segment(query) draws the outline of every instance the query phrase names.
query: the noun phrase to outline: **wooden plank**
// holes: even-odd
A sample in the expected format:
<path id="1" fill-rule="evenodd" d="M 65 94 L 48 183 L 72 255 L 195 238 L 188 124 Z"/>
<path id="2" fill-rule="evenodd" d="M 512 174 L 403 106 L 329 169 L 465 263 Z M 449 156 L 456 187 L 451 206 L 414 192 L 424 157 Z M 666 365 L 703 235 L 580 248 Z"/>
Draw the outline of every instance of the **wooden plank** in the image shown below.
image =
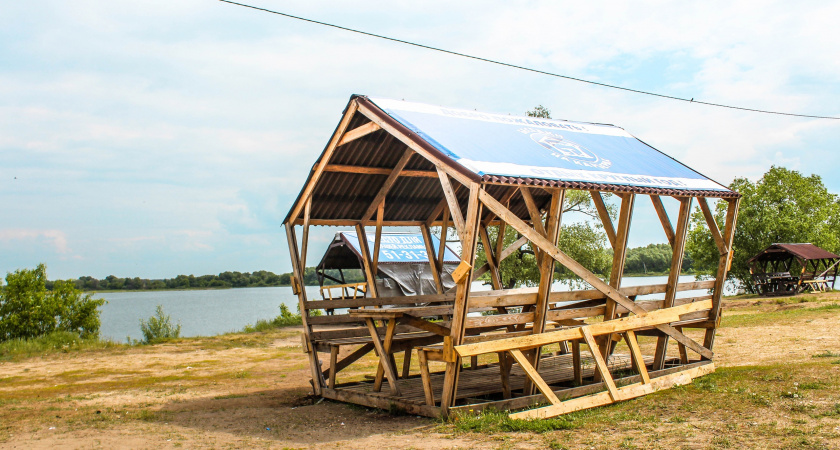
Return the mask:
<path id="1" fill-rule="evenodd" d="M 458 201 L 455 191 L 450 182 L 448 174 L 440 168 L 438 168 L 438 173 L 442 189 L 450 211 L 450 215 L 457 233 L 463 244 L 464 226 L 464 220 Z"/>
<path id="2" fill-rule="evenodd" d="M 705 375 L 714 371 L 714 364 L 708 364 L 674 373 L 656 378 L 647 384 L 635 384 L 623 387 L 619 391 L 619 399 L 625 400 L 648 394 L 660 390 L 691 383 L 694 378 Z M 509 415 L 513 419 L 543 419 L 594 407 L 607 405 L 614 402 L 611 393 L 608 391 L 561 402 L 542 408 L 529 410 Z"/>
<path id="3" fill-rule="evenodd" d="M 670 245 L 673 247 L 675 238 L 675 234 L 666 210 L 664 206 L 660 197 L 656 195 L 650 195 L 651 200 L 656 211 Z"/>
<path id="4" fill-rule="evenodd" d="M 338 355 L 340 349 L 337 345 L 331 349 L 328 386 L 331 390 L 335 388 L 336 375 L 338 371 L 337 369 Z"/>
<path id="5" fill-rule="evenodd" d="M 421 378 L 423 388 L 426 402 L 427 405 L 431 406 L 435 406 L 434 393 L 432 388 L 431 379 L 426 352 L 421 349 L 417 349 L 418 357 L 418 363 L 420 368 Z"/>
<path id="6" fill-rule="evenodd" d="M 579 329 L 584 339 L 587 344 L 592 355 L 601 380 L 602 380 L 608 389 L 610 397 L 614 400 L 618 400 L 618 395 L 617 388 L 607 366 L 606 362 L 598 348 L 597 344 L 589 328 L 585 326 Z"/>
<path id="7" fill-rule="evenodd" d="M 366 318 L 365 321 L 371 335 L 373 344 L 377 351 L 380 361 L 374 386 L 374 391 L 378 391 L 381 387 L 382 378 L 378 371 L 382 370 L 389 381 L 389 387 L 392 395 L 399 396 L 400 392 L 397 382 L 397 378 L 395 370 L 390 361 L 390 349 L 393 333 L 394 321 L 389 321 L 386 332 L 385 343 L 380 340 L 378 332 L 372 318 Z"/>
<path id="8" fill-rule="evenodd" d="M 448 336 L 452 334 L 450 328 L 412 316 L 408 315 L 401 318 L 402 322 L 422 330 L 431 332 L 441 336 Z"/>
<path id="9" fill-rule="evenodd" d="M 678 283 L 681 272 L 690 220 L 692 198 L 682 198 L 680 201 L 680 206 L 677 227 L 674 244 L 672 248 L 672 259 L 668 278 L 664 304 L 665 308 L 673 306 L 677 291 L 676 287 Z M 669 336 L 663 336 L 658 339 L 653 367 L 656 371 L 664 368 L 664 363 L 667 350 Z"/>
<path id="10" fill-rule="evenodd" d="M 390 398 L 379 395 L 371 395 L 339 388 L 340 389 L 324 389 L 322 393 L 323 397 L 328 399 L 356 404 L 379 409 L 386 411 L 395 407 L 401 409 L 410 414 L 419 415 L 434 418 L 440 417 L 441 412 L 440 408 L 435 407 L 402 400 L 398 398 Z"/>
<path id="11" fill-rule="evenodd" d="M 429 261 L 430 269 L 432 273 L 438 295 L 444 293 L 444 287 L 441 278 L 441 269 L 438 265 L 435 254 L 430 228 L 425 224 L 420 227 L 426 249 L 427 255 Z M 441 248 L 445 245 L 441 242 Z"/>
<path id="12" fill-rule="evenodd" d="M 508 399 L 478 403 L 469 403 L 451 408 L 453 414 L 471 413 L 475 414 L 490 409 L 498 411 L 513 410 L 537 406 L 544 401 L 544 397 L 541 393 L 533 396 L 525 396 Z M 606 389 L 603 383 L 594 383 L 570 388 L 566 387 L 554 391 L 559 399 L 564 400 L 597 393 Z M 659 371 L 648 372 L 652 379 L 713 363 L 709 361 L 700 361 L 684 366 L 673 367 Z M 617 384 L 626 385 L 638 383 L 642 380 L 639 375 L 633 375 L 615 380 Z"/>
<path id="13" fill-rule="evenodd" d="M 575 384 L 579 385 L 583 385 L 582 369 L 581 364 L 581 357 L 580 340 L 572 340 L 573 366 L 574 380 Z"/>
<path id="14" fill-rule="evenodd" d="M 361 218 L 361 222 L 368 221 L 373 215 L 379 206 L 385 199 L 387 194 L 398 178 L 400 173 L 408 163 L 414 153 L 411 149 L 406 149 L 385 181 L 382 185 L 371 203 Z"/>
<path id="15" fill-rule="evenodd" d="M 324 152 L 314 168 L 312 174 L 293 207 L 288 217 L 289 222 L 294 223 L 300 214 L 305 202 L 309 199 L 315 186 L 320 178 L 334 151 L 341 137 L 345 132 L 351 120 L 358 109 L 358 101 L 352 100 L 348 106 L 342 118 Z"/>
<path id="16" fill-rule="evenodd" d="M 550 403 L 555 404 L 559 403 L 560 401 L 549 386 L 539 374 L 520 350 L 516 349 L 511 349 L 509 352 L 520 366 L 527 376 L 547 399 Z"/>
<path id="17" fill-rule="evenodd" d="M 634 365 L 639 373 L 643 384 L 650 384 L 650 378 L 641 352 L 636 335 L 632 330 L 625 331 L 625 340 L 631 352 L 631 354 Z"/>
<path id="18" fill-rule="evenodd" d="M 615 248 L 616 242 L 616 233 L 612 222 L 602 196 L 600 192 L 596 191 L 589 191 L 605 231 L 612 247 Z"/>
<path id="19" fill-rule="evenodd" d="M 722 236 L 716 221 L 710 209 L 706 198 L 702 197 L 698 197 L 698 202 L 708 227 L 719 251 L 720 255 L 724 255 L 728 253 L 729 249 Z"/>
<path id="20" fill-rule="evenodd" d="M 594 323 L 588 326 L 589 331 L 595 336 L 622 332 L 669 323 L 678 320 L 680 316 L 697 311 L 707 310 L 711 308 L 712 300 L 706 300 L 649 312 L 644 315 L 633 315 L 604 322 Z M 516 337 L 488 342 L 461 345 L 455 347 L 456 352 L 462 357 L 480 354 L 505 351 L 516 348 L 524 350 L 558 342 L 583 338 L 579 327 L 547 332 L 541 334 Z"/>
<path id="21" fill-rule="evenodd" d="M 374 167 L 347 165 L 329 164 L 324 167 L 324 172 L 347 173 L 374 175 L 388 175 L 392 172 L 392 168 L 380 167 Z M 436 171 L 424 170 L 402 170 L 399 175 L 401 177 L 412 177 L 433 178 L 437 178 L 438 176 Z"/>
<path id="22" fill-rule="evenodd" d="M 546 237 L 546 230 L 542 222 L 542 216 L 534 200 L 529 188 L 525 186 L 519 186 L 519 189 L 527 209 L 531 218 L 532 225 L 535 230 L 542 235 Z"/>
<path id="23" fill-rule="evenodd" d="M 370 122 L 353 129 L 346 132 L 342 137 L 338 144 L 340 146 L 374 132 L 380 130 L 381 128 L 379 125 L 373 122 Z"/>
<path id="24" fill-rule="evenodd" d="M 524 235 L 535 245 L 542 248 L 548 254 L 592 286 L 637 315 L 643 315 L 647 312 L 619 291 L 609 286 L 594 274 L 554 246 L 506 208 L 500 204 L 491 196 L 482 190 L 478 195 L 483 203 L 511 226 Z M 661 323 L 657 328 L 692 349 L 710 358 L 712 353 L 670 326 Z"/>
<path id="25" fill-rule="evenodd" d="M 364 272 L 368 286 L 368 292 L 371 297 L 378 298 L 378 290 L 375 282 L 377 273 L 373 272 L 367 238 L 364 226 L 358 224 L 355 226 L 357 233 L 359 245 L 359 249 L 362 255 L 363 267 Z"/>

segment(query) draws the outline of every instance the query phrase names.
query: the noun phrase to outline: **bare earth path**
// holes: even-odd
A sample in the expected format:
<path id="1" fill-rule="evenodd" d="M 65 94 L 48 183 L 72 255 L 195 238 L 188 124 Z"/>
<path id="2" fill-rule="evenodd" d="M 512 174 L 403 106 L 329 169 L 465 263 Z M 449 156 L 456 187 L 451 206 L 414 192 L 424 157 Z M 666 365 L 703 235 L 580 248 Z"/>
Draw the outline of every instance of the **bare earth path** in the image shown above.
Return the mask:
<path id="1" fill-rule="evenodd" d="M 812 377 L 828 389 L 808 393 L 814 422 L 803 423 L 788 405 L 798 400 L 782 398 L 790 380 L 769 380 L 755 389 L 777 381 L 781 394 L 768 395 L 769 406 L 756 403 L 752 409 L 722 404 L 710 405 L 692 391 L 663 393 L 589 414 L 580 428 L 549 433 L 460 433 L 451 425 L 412 416 L 399 416 L 328 401 L 315 402 L 309 395 L 308 366 L 299 346 L 298 330 L 288 328 L 272 332 L 188 339 L 162 345 L 52 354 L 18 360 L 0 361 L 0 448 L 344 448 L 348 449 L 531 448 L 696 448 L 744 446 L 751 448 L 780 448 L 799 441 L 797 448 L 840 448 L 840 414 L 831 416 L 832 402 L 840 403 L 836 388 L 840 373 L 840 364 L 813 355 L 840 352 L 840 309 L 824 309 L 837 299 L 828 293 L 816 302 L 779 304 L 745 299 L 730 303 L 715 347 L 718 367 L 776 367 L 784 378 L 785 367 L 801 367 L 801 377 Z M 759 429 L 770 424 L 781 430 L 814 429 L 807 437 L 776 440 L 774 432 Z M 653 421 L 624 414 L 640 408 L 655 411 Z M 720 439 L 737 430 L 738 437 Z M 824 359 L 824 365 L 810 368 Z M 681 417 L 671 424 L 669 417 Z"/>

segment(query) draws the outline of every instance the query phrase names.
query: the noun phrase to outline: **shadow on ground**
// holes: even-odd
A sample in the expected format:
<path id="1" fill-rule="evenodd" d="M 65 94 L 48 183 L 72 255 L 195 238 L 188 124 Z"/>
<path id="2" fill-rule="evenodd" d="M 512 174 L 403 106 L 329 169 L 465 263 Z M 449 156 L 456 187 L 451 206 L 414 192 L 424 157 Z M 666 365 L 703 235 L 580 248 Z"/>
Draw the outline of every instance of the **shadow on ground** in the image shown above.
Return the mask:
<path id="1" fill-rule="evenodd" d="M 225 432 L 240 436 L 275 440 L 295 444 L 314 444 L 359 439 L 387 433 L 416 432 L 433 428 L 435 424 L 433 420 L 417 416 L 393 415 L 381 410 L 377 410 L 311 397 L 305 389 L 293 388 L 184 400 L 176 400 L 165 405 L 160 411 L 149 418 L 149 422 L 160 422 L 214 433 Z"/>

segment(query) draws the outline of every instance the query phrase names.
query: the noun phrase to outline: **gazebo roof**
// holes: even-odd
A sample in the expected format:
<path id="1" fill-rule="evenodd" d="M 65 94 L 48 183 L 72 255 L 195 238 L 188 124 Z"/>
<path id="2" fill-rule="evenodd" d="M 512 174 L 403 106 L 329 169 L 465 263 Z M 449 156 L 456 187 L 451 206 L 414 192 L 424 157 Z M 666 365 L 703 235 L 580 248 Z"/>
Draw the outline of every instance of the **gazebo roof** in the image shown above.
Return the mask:
<path id="1" fill-rule="evenodd" d="M 786 259 L 792 256 L 805 260 L 830 259 L 840 259 L 840 256 L 836 255 L 810 243 L 774 243 L 747 261 L 750 262 L 761 260 L 767 260 Z"/>
<path id="2" fill-rule="evenodd" d="M 303 200 L 311 192 L 311 224 L 345 225 L 370 219 L 372 204 L 394 168 L 400 165 L 400 173 L 388 188 L 384 221 L 405 226 L 408 222 L 425 222 L 438 210 L 444 197 L 435 167 L 443 167 L 450 175 L 487 184 L 487 192 L 498 199 L 518 185 L 566 188 L 605 192 L 700 197 L 737 198 L 739 194 L 693 170 L 636 138 L 621 128 L 611 125 L 483 113 L 401 101 L 353 96 L 332 139 L 314 166 L 309 178 L 285 222 L 299 219 Z M 525 202 L 514 199 L 508 208 L 523 220 L 529 217 Z M 547 205 L 551 195 L 535 190 L 534 200 L 540 208 Z M 462 206 L 466 205 L 468 191 L 463 189 L 455 193 Z M 405 160 L 407 150 L 415 152 Z"/>

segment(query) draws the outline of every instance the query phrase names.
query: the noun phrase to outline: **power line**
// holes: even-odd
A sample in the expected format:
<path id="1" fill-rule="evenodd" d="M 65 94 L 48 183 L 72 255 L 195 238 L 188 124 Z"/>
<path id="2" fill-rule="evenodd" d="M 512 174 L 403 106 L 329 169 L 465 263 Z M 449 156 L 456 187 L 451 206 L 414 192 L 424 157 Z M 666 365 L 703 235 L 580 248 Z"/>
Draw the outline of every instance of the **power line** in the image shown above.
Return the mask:
<path id="1" fill-rule="evenodd" d="M 693 98 L 689 99 L 598 82 L 564 75 L 504 62 L 422 44 L 363 31 L 280 12 L 227 0 L 219 0 L 223 2 L 307 22 L 386 40 L 434 51 L 508 67 L 540 74 L 629 92 L 685 102 L 723 108 L 768 114 L 798 117 L 809 118 L 840 120 L 840 117 L 814 115 L 791 113 L 757 109 L 700 101 Z"/>

